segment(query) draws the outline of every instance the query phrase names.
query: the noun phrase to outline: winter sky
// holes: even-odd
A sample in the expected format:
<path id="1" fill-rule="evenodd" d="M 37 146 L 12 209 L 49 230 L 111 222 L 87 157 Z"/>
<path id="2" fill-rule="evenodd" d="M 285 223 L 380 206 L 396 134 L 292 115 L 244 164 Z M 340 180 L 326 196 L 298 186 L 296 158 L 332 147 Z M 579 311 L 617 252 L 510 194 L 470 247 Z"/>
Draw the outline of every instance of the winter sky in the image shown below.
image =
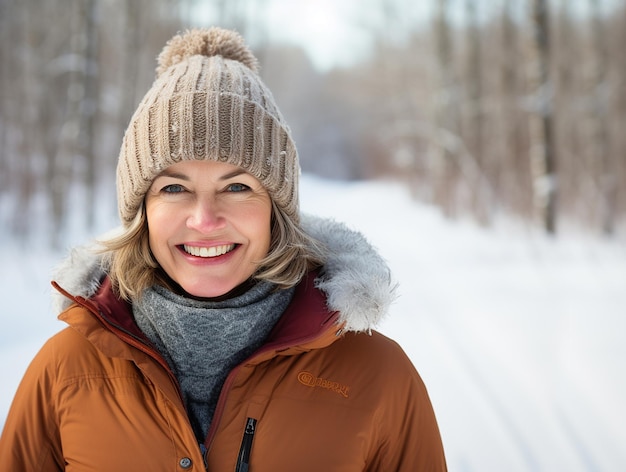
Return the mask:
<path id="1" fill-rule="evenodd" d="M 416 25 L 426 27 L 436 15 L 438 2 L 434 0 L 389 0 L 385 3 L 380 0 L 269 0 L 261 3 L 252 2 L 249 17 L 268 22 L 266 33 L 270 41 L 294 44 L 306 49 L 316 69 L 324 71 L 336 66 L 349 66 L 366 58 L 373 45 L 372 30 L 381 31 L 384 40 L 400 42 L 406 37 L 406 33 L 415 29 Z M 466 0 L 448 0 L 447 17 L 451 22 L 463 24 Z M 477 0 L 476 5 L 478 20 L 482 21 L 503 4 L 505 0 Z M 568 0 L 567 6 L 572 14 L 579 16 L 589 15 L 590 2 L 586 0 Z M 528 14 L 529 2 L 520 1 L 513 4 L 510 13 L 521 19 Z M 599 6 L 606 15 L 624 0 L 603 0 Z M 215 18 L 211 14 L 194 15 L 194 19 Z M 253 32 L 246 33 L 247 37 L 254 36 Z"/>

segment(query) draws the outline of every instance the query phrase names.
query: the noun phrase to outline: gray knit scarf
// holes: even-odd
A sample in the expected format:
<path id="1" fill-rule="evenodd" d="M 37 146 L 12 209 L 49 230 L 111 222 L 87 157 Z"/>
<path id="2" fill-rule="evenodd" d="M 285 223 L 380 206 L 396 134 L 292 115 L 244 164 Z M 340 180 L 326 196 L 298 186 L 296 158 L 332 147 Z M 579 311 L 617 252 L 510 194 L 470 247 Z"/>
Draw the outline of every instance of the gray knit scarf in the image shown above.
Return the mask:
<path id="1" fill-rule="evenodd" d="M 275 286 L 267 282 L 259 282 L 242 294 L 222 301 L 202 301 L 188 298 L 174 293 L 160 286 L 154 286 L 144 291 L 141 297 L 133 303 L 133 315 L 139 327 L 153 343 L 169 364 L 180 384 L 189 417 L 196 436 L 201 443 L 206 437 L 224 381 L 232 369 L 259 348 L 288 305 L 295 290 L 275 290 Z"/>

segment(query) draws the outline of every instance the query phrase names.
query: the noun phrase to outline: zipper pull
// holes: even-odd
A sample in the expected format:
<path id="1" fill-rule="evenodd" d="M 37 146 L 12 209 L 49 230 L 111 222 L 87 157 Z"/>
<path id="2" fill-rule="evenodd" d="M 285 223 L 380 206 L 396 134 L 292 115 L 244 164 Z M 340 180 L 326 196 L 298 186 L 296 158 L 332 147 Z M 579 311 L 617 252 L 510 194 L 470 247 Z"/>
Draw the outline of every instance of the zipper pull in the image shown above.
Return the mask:
<path id="1" fill-rule="evenodd" d="M 201 454 L 202 455 L 205 469 L 206 470 L 208 471 L 208 450 L 204 444 L 203 443 L 199 443 Z"/>
<path id="2" fill-rule="evenodd" d="M 246 425 L 243 436 L 237 463 L 236 472 L 248 472 L 249 468 L 250 456 L 253 441 L 256 428 L 257 420 L 253 418 L 247 418 Z"/>

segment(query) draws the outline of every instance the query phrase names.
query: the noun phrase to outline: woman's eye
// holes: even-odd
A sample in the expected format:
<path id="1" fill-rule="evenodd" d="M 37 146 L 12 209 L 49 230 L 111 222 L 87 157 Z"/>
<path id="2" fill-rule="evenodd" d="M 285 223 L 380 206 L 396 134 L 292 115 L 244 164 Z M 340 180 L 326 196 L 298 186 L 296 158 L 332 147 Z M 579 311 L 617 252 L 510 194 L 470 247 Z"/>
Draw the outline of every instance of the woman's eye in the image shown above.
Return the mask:
<path id="1" fill-rule="evenodd" d="M 162 188 L 161 190 L 163 193 L 172 194 L 184 192 L 184 190 L 185 190 L 183 186 L 179 184 L 171 184 Z"/>
<path id="2" fill-rule="evenodd" d="M 227 187 L 227 191 L 232 192 L 242 192 L 250 189 L 247 185 L 238 183 L 233 183 L 235 184 L 231 184 Z"/>

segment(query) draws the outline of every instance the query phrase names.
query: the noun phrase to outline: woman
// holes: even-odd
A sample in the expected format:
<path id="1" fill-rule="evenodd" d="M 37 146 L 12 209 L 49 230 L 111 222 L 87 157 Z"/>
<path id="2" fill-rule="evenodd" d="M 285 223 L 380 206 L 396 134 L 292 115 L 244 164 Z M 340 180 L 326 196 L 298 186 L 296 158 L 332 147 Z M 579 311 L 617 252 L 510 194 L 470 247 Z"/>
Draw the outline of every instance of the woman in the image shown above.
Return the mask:
<path id="1" fill-rule="evenodd" d="M 54 285 L 59 293 L 61 319 L 70 325 L 48 341 L 30 365 L 15 397 L 0 442 L 0 471 L 165 471 L 188 470 L 231 471 L 443 471 L 446 467 L 439 432 L 426 389 L 408 358 L 396 344 L 372 329 L 392 301 L 394 286 L 383 261 L 360 235 L 330 221 L 301 216 L 298 209 L 298 159 L 292 136 L 271 95 L 257 74 L 256 60 L 237 33 L 216 28 L 190 31 L 170 40 L 159 57 L 158 77 L 131 119 L 119 156 L 117 183 L 122 232 L 102 242 L 98 251 L 78 248 L 60 269 Z"/>

